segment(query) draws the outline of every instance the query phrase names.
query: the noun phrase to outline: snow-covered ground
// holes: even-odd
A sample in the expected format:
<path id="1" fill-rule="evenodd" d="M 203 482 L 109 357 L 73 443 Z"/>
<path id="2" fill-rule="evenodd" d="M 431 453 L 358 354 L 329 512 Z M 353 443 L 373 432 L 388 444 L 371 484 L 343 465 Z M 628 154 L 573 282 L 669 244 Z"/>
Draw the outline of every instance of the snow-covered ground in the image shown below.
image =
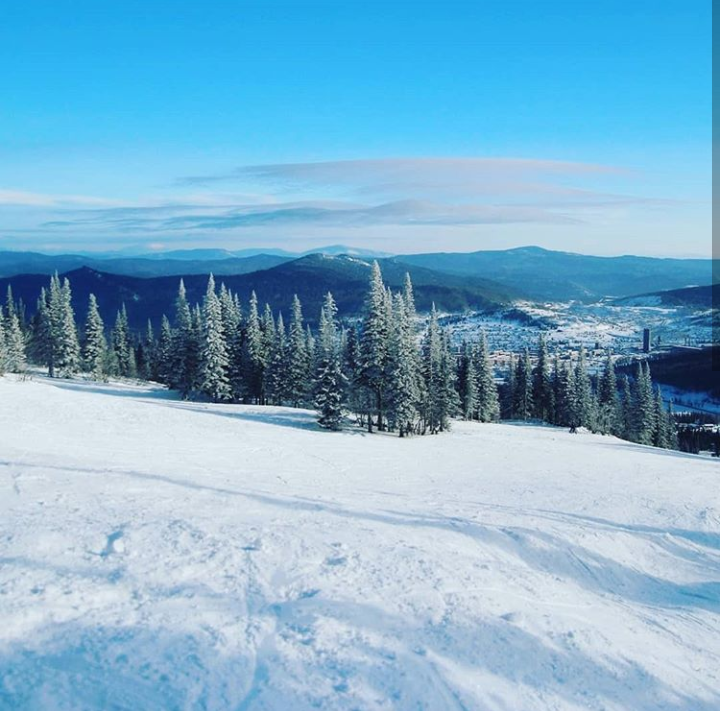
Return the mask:
<path id="1" fill-rule="evenodd" d="M 22 382 L 0 378 L 0 709 L 153 709 L 416 709 L 706 711 L 720 709 L 720 473 L 717 462 L 544 427 L 456 423 L 452 434 L 408 440 L 356 432 L 317 432 L 311 413 L 283 409 L 182 403 L 157 388 L 42 380 Z"/>

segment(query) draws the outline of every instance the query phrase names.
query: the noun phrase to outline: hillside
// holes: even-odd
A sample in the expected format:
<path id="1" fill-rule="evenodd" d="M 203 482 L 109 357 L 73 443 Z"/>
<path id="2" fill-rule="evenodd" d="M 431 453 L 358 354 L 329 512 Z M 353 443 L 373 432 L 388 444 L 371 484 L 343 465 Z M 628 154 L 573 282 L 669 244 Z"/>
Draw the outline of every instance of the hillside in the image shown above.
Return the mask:
<path id="1" fill-rule="evenodd" d="M 0 708 L 37 709 L 244 709 L 420 709 L 714 711 L 720 702 L 720 520 L 717 462 L 552 428 L 457 423 L 451 434 L 407 440 L 357 432 L 320 433 L 306 411 L 180 402 L 155 387 L 36 379 L 24 382 L 0 378 L 0 528 Z"/>
<path id="2" fill-rule="evenodd" d="M 367 291 L 370 263 L 353 257 L 333 257 L 325 255 L 310 255 L 269 269 L 241 275 L 219 275 L 218 281 L 223 282 L 246 302 L 254 289 L 261 304 L 265 302 L 288 315 L 294 293 L 300 297 L 306 317 L 312 321 L 316 319 L 325 294 L 332 291 L 342 316 L 354 316 L 361 312 Z M 70 280 L 73 290 L 73 304 L 77 314 L 82 318 L 86 311 L 89 293 L 95 293 L 103 319 L 112 322 L 118 309 L 126 303 L 132 328 L 143 328 L 149 318 L 157 325 L 163 314 L 172 315 L 180 277 L 141 278 L 107 273 L 85 267 L 65 274 Z M 439 309 L 452 311 L 493 309 L 509 302 L 516 293 L 489 280 L 446 275 L 422 268 L 397 264 L 391 260 L 380 260 L 386 284 L 396 289 L 402 288 L 406 272 L 412 275 L 418 309 L 426 312 L 434 302 Z M 30 274 L 0 279 L 0 294 L 4 294 L 9 284 L 16 298 L 21 298 L 32 313 L 41 288 L 48 283 L 48 276 Z M 190 302 L 201 302 L 206 289 L 208 274 L 187 274 L 183 276 Z"/>
<path id="3" fill-rule="evenodd" d="M 652 292 L 631 297 L 626 297 L 615 301 L 615 304 L 631 306 L 651 306 L 684 307 L 696 309 L 711 309 L 719 303 L 720 291 L 720 284 L 690 287 L 679 289 Z"/>
<path id="4" fill-rule="evenodd" d="M 493 279 L 510 287 L 521 289 L 533 299 L 555 301 L 570 300 L 594 301 L 606 297 L 621 297 L 665 289 L 672 289 L 711 283 L 711 259 L 666 259 L 632 256 L 602 257 L 547 250 L 535 246 L 498 251 L 488 250 L 464 254 L 452 253 L 434 253 L 397 256 L 395 261 L 426 267 L 456 275 L 469 275 Z"/>

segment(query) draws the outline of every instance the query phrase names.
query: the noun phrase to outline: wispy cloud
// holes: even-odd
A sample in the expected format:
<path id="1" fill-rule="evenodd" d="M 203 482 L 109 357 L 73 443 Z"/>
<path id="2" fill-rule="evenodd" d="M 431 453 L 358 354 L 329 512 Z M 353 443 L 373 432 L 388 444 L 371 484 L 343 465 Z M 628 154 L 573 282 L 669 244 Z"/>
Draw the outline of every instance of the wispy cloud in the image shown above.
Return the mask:
<path id="1" fill-rule="evenodd" d="M 55 207 L 78 206 L 97 206 L 120 205 L 120 201 L 104 198 L 80 195 L 57 195 L 4 189 L 0 189 L 0 205 L 7 206 L 34 207 Z"/>
<path id="2" fill-rule="evenodd" d="M 284 241 L 333 233 L 333 239 L 358 239 L 381 232 L 410 235 L 447 235 L 487 225 L 547 228 L 597 224 L 613 214 L 668 205 L 669 201 L 626 194 L 617 187 L 638 176 L 620 167 L 575 162 L 511 158 L 392 158 L 384 159 L 272 164 L 244 166 L 224 174 L 185 177 L 177 180 L 174 188 L 157 197 L 145 196 L 129 203 L 77 195 L 50 195 L 0 189 L 0 205 L 21 206 L 35 216 L 39 237 L 89 239 L 100 235 L 107 239 L 157 241 L 213 240 L 262 240 L 262 235 L 281 234 Z"/>
<path id="3" fill-rule="evenodd" d="M 234 183 L 257 181 L 291 189 L 305 188 L 350 189 L 365 193 L 383 193 L 405 191 L 414 194 L 418 191 L 450 189 L 456 193 L 487 191 L 497 186 L 532 185 L 531 179 L 626 174 L 627 170 L 618 167 L 576 162 L 514 158 L 487 158 L 465 157 L 427 158 L 396 158 L 254 165 L 239 167 L 229 173 L 189 176 L 178 179 L 180 185 L 210 185 L 227 182 Z M 535 182 L 536 186 L 542 190 L 542 183 Z"/>

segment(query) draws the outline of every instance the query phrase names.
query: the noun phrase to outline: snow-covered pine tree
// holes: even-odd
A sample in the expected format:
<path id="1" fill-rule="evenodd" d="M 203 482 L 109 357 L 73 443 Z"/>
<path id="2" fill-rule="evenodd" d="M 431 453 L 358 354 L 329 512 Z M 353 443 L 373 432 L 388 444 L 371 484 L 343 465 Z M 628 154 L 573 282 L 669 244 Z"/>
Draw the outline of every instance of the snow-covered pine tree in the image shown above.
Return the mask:
<path id="1" fill-rule="evenodd" d="M 150 381 L 158 381 L 158 371 L 157 352 L 158 344 L 152 322 L 148 319 L 144 336 L 141 342 L 144 358 L 143 366 L 140 372 L 141 377 Z"/>
<path id="2" fill-rule="evenodd" d="M 15 314 L 19 316 L 14 299 L 12 288 L 13 287 L 8 283 L 6 294 L 5 309 L 5 314 L 7 318 Z"/>
<path id="3" fill-rule="evenodd" d="M 354 325 L 349 327 L 346 336 L 343 354 L 343 370 L 348 380 L 346 403 L 348 408 L 355 414 L 357 422 L 360 427 L 366 427 L 366 418 L 370 416 L 372 408 L 372 393 L 362 382 L 360 339 L 358 330 Z"/>
<path id="4" fill-rule="evenodd" d="M 111 332 L 111 343 L 115 356 L 118 370 L 117 374 L 123 377 L 133 378 L 137 376 L 134 349 L 131 339 L 127 311 L 124 303 L 121 308 L 117 313 L 114 326 Z"/>
<path id="5" fill-rule="evenodd" d="M 515 357 L 511 353 L 504 373 L 504 379 L 501 392 L 501 419 L 513 419 L 514 415 L 514 411 L 515 389 L 516 385 L 515 380 L 515 374 L 517 366 Z"/>
<path id="6" fill-rule="evenodd" d="M 221 303 L 216 293 L 214 277 L 210 274 L 206 293 L 203 305 L 203 331 L 201 345 L 200 364 L 200 386 L 203 392 L 215 402 L 230 400 L 230 388 L 228 374 L 229 364 L 223 324 Z"/>
<path id="7" fill-rule="evenodd" d="M 93 380 L 100 381 L 105 378 L 105 373 L 107 344 L 104 331 L 104 324 L 100 315 L 95 295 L 91 293 L 89 297 L 88 309 L 85 327 L 83 351 L 83 359 L 86 370 L 90 373 Z"/>
<path id="8" fill-rule="evenodd" d="M 0 376 L 4 375 L 6 369 L 7 359 L 7 355 L 5 341 L 5 334 L 2 319 L 0 319 Z"/>
<path id="9" fill-rule="evenodd" d="M 388 382 L 387 365 L 388 361 L 389 330 L 387 297 L 379 265 L 375 260 L 371 268 L 370 286 L 365 305 L 365 312 L 361 331 L 359 369 L 359 382 L 372 393 L 372 409 L 367 418 L 368 431 L 372 433 L 372 415 L 376 416 L 376 425 L 379 430 L 384 430 L 384 420 L 385 398 Z"/>
<path id="10" fill-rule="evenodd" d="M 159 382 L 169 385 L 173 382 L 173 369 L 175 362 L 173 351 L 174 339 L 169 320 L 166 315 L 163 315 L 157 345 L 156 353 L 157 375 Z"/>
<path id="11" fill-rule="evenodd" d="M 24 372 L 26 365 L 26 359 L 25 340 L 21 328 L 17 311 L 13 308 L 5 318 L 4 337 L 4 346 L 6 363 L 5 367 L 7 371 L 18 373 Z"/>
<path id="12" fill-rule="evenodd" d="M 223 283 L 220 287 L 219 296 L 221 307 L 223 327 L 228 355 L 229 367 L 228 373 L 232 400 L 240 400 L 243 395 L 243 378 L 242 365 L 243 345 L 244 341 L 242 323 L 242 314 L 238 298 Z"/>
<path id="13" fill-rule="evenodd" d="M 48 329 L 50 356 L 49 373 L 52 377 L 58 376 L 65 378 L 71 377 L 78 370 L 80 358 L 80 351 L 71 299 L 71 286 L 66 277 L 61 284 L 57 272 L 51 279 L 48 308 Z"/>
<path id="14" fill-rule="evenodd" d="M 552 422 L 553 399 L 553 395 L 549 364 L 549 357 L 545 335 L 541 333 L 538 343 L 538 354 L 536 363 L 532 373 L 533 385 L 533 411 L 534 417 L 543 421 L 548 422 Z"/>
<path id="15" fill-rule="evenodd" d="M 317 421 L 320 426 L 327 429 L 336 430 L 341 429 L 345 381 L 342 371 L 338 342 L 336 318 L 337 314 L 337 308 L 331 293 L 327 292 L 320 316 L 320 323 L 317 342 L 317 361 L 313 384 L 314 396 L 314 403 L 318 413 Z"/>
<path id="16" fill-rule="evenodd" d="M 271 357 L 274 351 L 277 334 L 276 325 L 272 310 L 266 302 L 261 320 L 262 344 L 262 368 L 261 391 L 261 404 L 268 404 L 269 393 L 268 376 L 268 372 Z"/>
<path id="17" fill-rule="evenodd" d="M 449 334 L 446 330 L 441 328 L 441 381 L 443 385 L 444 392 L 442 400 L 443 411 L 442 414 L 440 432 L 450 428 L 450 420 L 458 415 L 460 411 L 461 405 L 457 390 L 457 368 L 456 355 L 452 347 Z"/>
<path id="18" fill-rule="evenodd" d="M 500 418 L 500 405 L 497 384 L 496 386 L 493 366 L 489 354 L 486 335 L 483 330 L 473 354 L 474 366 L 476 377 L 477 403 L 477 416 L 480 422 L 494 422 Z"/>
<path id="19" fill-rule="evenodd" d="M 520 355 L 518 359 L 515 374 L 513 405 L 513 418 L 526 420 L 532 417 L 533 411 L 533 387 L 532 368 L 528 349 L 526 348 Z"/>
<path id="20" fill-rule="evenodd" d="M 580 417 L 577 399 L 576 374 L 576 370 L 571 363 L 562 363 L 558 362 L 556 375 L 557 403 L 556 407 L 557 413 L 557 425 L 573 428 L 580 426 Z"/>
<path id="21" fill-rule="evenodd" d="M 655 406 L 655 429 L 653 435 L 653 445 L 660 448 L 668 449 L 672 448 L 672 435 L 671 424 L 666 410 L 664 404 L 660 387 L 656 385 L 654 398 Z"/>
<path id="22" fill-rule="evenodd" d="M 633 398 L 632 431 L 633 440 L 641 444 L 652 445 L 656 424 L 656 407 L 649 367 L 646 363 L 638 362 L 635 379 L 632 390 Z"/>
<path id="23" fill-rule="evenodd" d="M 264 342 L 260 321 L 257 296 L 253 290 L 250 298 L 247 316 L 244 323 L 244 332 L 241 353 L 241 365 L 243 385 L 243 401 L 261 403 L 265 361 Z"/>
<path id="24" fill-rule="evenodd" d="M 286 398 L 287 364 L 288 352 L 286 331 L 282 314 L 283 313 L 279 313 L 275 329 L 275 337 L 268 358 L 267 383 L 268 398 L 271 404 L 282 405 Z"/>
<path id="25" fill-rule="evenodd" d="M 620 406 L 616 373 L 612 356 L 609 352 L 605 361 L 604 368 L 598 384 L 598 413 L 597 424 L 599 432 L 606 434 L 620 435 L 622 431 Z"/>
<path id="26" fill-rule="evenodd" d="M 391 428 L 398 431 L 400 437 L 408 436 L 415 431 L 418 418 L 418 408 L 420 399 L 419 384 L 420 377 L 416 347 L 410 315 L 405 298 L 400 293 L 393 296 L 393 320 L 388 348 L 388 421 Z M 406 295 L 407 291 L 408 280 L 406 281 Z"/>
<path id="27" fill-rule="evenodd" d="M 183 398 L 187 398 L 193 387 L 195 379 L 196 357 L 195 348 L 196 348 L 193 324 L 193 316 L 187 298 L 184 282 L 181 278 L 179 285 L 178 294 L 175 304 L 175 326 L 172 351 L 174 361 L 169 386 L 179 390 Z"/>
<path id="28" fill-rule="evenodd" d="M 424 430 L 428 430 L 432 435 L 449 428 L 449 418 L 455 414 L 459 405 L 455 388 L 455 364 L 450 352 L 449 342 L 439 325 L 437 310 L 433 303 L 426 333 L 423 342 L 423 373 L 425 384 L 425 395 L 422 409 Z"/>
<path id="29" fill-rule="evenodd" d="M 621 431 L 619 435 L 622 438 L 630 441 L 634 441 L 634 409 L 633 394 L 629 379 L 626 375 L 622 375 L 620 381 L 620 394 L 621 392 L 620 405 L 621 420 L 620 427 Z"/>
<path id="30" fill-rule="evenodd" d="M 479 410 L 477 386 L 477 376 L 475 366 L 475 359 L 473 350 L 468 343 L 464 343 L 461 349 L 461 353 L 458 359 L 458 387 L 461 403 L 461 408 L 463 419 L 468 420 L 479 419 L 478 410 Z"/>
<path id="31" fill-rule="evenodd" d="M 291 308 L 291 320 L 289 330 L 285 393 L 289 401 L 294 407 L 298 407 L 306 401 L 309 389 L 309 370 L 310 356 L 307 352 L 306 335 L 304 329 L 301 303 L 298 297 L 294 295 Z"/>
<path id="32" fill-rule="evenodd" d="M 595 429 L 596 411 L 591 381 L 587 371 L 587 365 L 585 349 L 581 346 L 575 370 L 575 379 L 577 410 L 577 426 L 583 426 L 591 430 Z"/>

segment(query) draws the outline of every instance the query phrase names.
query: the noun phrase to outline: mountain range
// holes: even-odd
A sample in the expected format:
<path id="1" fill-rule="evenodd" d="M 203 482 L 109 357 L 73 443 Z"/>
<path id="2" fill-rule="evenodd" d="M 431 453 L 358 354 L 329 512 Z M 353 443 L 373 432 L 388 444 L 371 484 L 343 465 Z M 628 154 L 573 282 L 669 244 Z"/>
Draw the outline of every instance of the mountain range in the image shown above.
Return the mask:
<path id="1" fill-rule="evenodd" d="M 342 316 L 355 316 L 361 312 L 373 255 L 330 254 L 346 248 L 339 246 L 297 257 L 279 254 L 235 253 L 218 250 L 183 250 L 141 257 L 102 257 L 82 255 L 49 255 L 27 252 L 0 252 L 0 294 L 11 284 L 16 297 L 22 298 L 31 313 L 41 287 L 48 283 L 48 275 L 57 271 L 71 278 L 76 312 L 84 314 L 89 293 L 96 294 L 104 320 L 114 319 L 115 311 L 125 302 L 133 327 L 143 327 L 148 318 L 156 323 L 163 313 L 171 314 L 180 276 L 184 278 L 190 301 L 201 301 L 211 271 L 245 302 L 254 290 L 259 300 L 287 313 L 294 293 L 298 293 L 310 321 L 316 317 L 325 293 L 333 291 Z M 500 251 L 400 255 L 378 258 L 386 283 L 395 290 L 401 288 L 406 271 L 410 273 L 415 287 L 418 310 L 427 311 L 434 302 L 441 311 L 497 310 L 517 301 L 552 301 L 613 299 L 667 291 L 667 298 L 706 302 L 712 280 L 711 260 L 634 257 L 598 257 L 527 247 Z M 669 290 L 676 291 L 697 285 L 698 291 L 680 292 L 671 298 Z"/>
<path id="2" fill-rule="evenodd" d="M 298 294 L 309 322 L 315 320 L 327 291 L 333 292 L 341 316 L 348 317 L 359 315 L 362 309 L 370 275 L 370 263 L 354 257 L 313 254 L 263 270 L 243 274 L 225 275 L 218 278 L 246 304 L 254 290 L 261 305 L 268 302 L 276 312 L 281 311 L 288 317 L 293 296 Z M 74 308 L 78 314 L 85 314 L 89 293 L 95 293 L 103 320 L 111 323 L 118 309 L 125 303 L 132 328 L 142 328 L 148 319 L 157 324 L 164 313 L 172 317 L 179 281 L 178 275 L 147 278 L 102 272 L 90 267 L 84 266 L 62 274 L 71 281 Z M 406 272 L 411 274 L 418 310 L 427 311 L 434 302 L 441 311 L 492 310 L 508 304 L 521 296 L 517 292 L 494 282 L 477 277 L 461 277 L 382 259 L 380 263 L 386 284 L 396 290 L 402 289 Z M 48 284 L 48 274 L 24 274 L 0 279 L 0 294 L 11 285 L 15 299 L 23 299 L 29 313 L 33 312 L 40 289 Z M 190 303 L 201 302 L 207 286 L 208 274 L 185 274 L 183 278 Z"/>

